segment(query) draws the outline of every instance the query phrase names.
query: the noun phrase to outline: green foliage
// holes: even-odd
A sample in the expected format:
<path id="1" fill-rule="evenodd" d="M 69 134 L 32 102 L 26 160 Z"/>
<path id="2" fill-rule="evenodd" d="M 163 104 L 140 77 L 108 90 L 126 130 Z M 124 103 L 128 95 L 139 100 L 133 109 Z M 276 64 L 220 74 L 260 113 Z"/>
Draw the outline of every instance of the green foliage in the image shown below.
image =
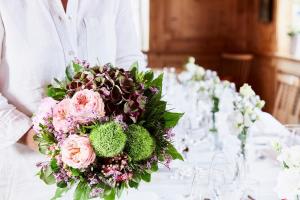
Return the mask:
<path id="1" fill-rule="evenodd" d="M 57 163 L 57 161 L 54 157 L 50 162 L 50 166 L 53 172 L 58 172 L 59 171 L 59 167 Z"/>
<path id="2" fill-rule="evenodd" d="M 294 37 L 299 34 L 300 34 L 300 30 L 295 30 L 288 32 L 288 36 L 293 37 Z"/>
<path id="3" fill-rule="evenodd" d="M 115 200 L 116 194 L 116 193 L 115 189 L 111 189 L 106 191 L 105 192 L 104 200 Z"/>
<path id="4" fill-rule="evenodd" d="M 79 169 L 71 168 L 70 169 L 70 170 L 72 174 L 72 176 L 77 177 L 78 177 L 82 174 L 81 173 Z"/>
<path id="5" fill-rule="evenodd" d="M 51 198 L 51 200 L 57 200 L 61 198 L 66 193 L 71 189 L 74 183 L 73 179 L 69 184 L 70 184 L 69 187 L 60 188 L 60 187 L 57 188 L 55 193 L 54 197 Z"/>
<path id="6" fill-rule="evenodd" d="M 88 200 L 90 196 L 91 189 L 88 183 L 83 181 L 80 181 L 76 188 L 76 189 L 74 193 L 74 200 Z"/>
<path id="7" fill-rule="evenodd" d="M 69 192 L 69 188 L 67 187 L 63 188 L 57 188 L 55 194 L 53 198 L 50 199 L 52 200 L 57 200 L 61 198 L 68 190 Z"/>
<path id="8" fill-rule="evenodd" d="M 67 66 L 65 72 L 67 81 L 69 82 L 72 81 L 74 76 L 78 73 L 83 71 L 84 69 L 82 65 L 81 67 L 81 65 L 74 62 L 71 65 Z"/>
<path id="9" fill-rule="evenodd" d="M 155 149 L 155 142 L 148 131 L 144 128 L 142 126 L 136 125 L 133 125 L 129 126 L 127 131 L 126 133 L 128 137 L 126 148 L 126 151 L 133 161 L 139 161 L 144 160 L 150 157 L 153 153 Z"/>
<path id="10" fill-rule="evenodd" d="M 125 146 L 127 137 L 123 130 L 121 126 L 115 122 L 109 122 L 102 125 L 99 125 L 92 129 L 90 136 L 91 143 L 94 148 L 96 153 L 99 157 L 103 157 L 107 158 L 109 157 L 113 157 L 121 153 Z"/>
<path id="11" fill-rule="evenodd" d="M 162 75 L 157 78 L 158 79 L 152 80 L 154 79 L 154 75 L 153 71 L 150 70 L 145 72 L 139 72 L 138 68 L 138 64 L 136 61 L 131 67 L 131 73 L 134 77 L 135 81 L 137 81 L 139 83 L 143 83 L 146 89 L 150 87 L 155 87 L 157 85 L 162 85 L 162 80 L 163 76 Z M 161 87 L 158 87 L 160 90 L 161 92 Z M 159 83 L 161 79 L 161 84 L 159 84 Z"/>
<path id="12" fill-rule="evenodd" d="M 169 112 L 165 112 L 163 116 L 164 116 L 165 124 L 165 128 L 171 128 L 175 127 L 178 123 L 180 119 L 183 115 L 182 113 L 175 113 Z"/>
<path id="13" fill-rule="evenodd" d="M 69 82 L 71 82 L 73 78 L 74 74 L 73 75 L 72 67 L 71 66 L 67 66 L 65 72 L 66 76 L 66 80 Z"/>
<path id="14" fill-rule="evenodd" d="M 220 100 L 218 97 L 214 96 L 212 97 L 213 103 L 213 107 L 211 112 L 215 113 L 219 112 L 219 108 Z"/>
<path id="15" fill-rule="evenodd" d="M 162 90 L 163 80 L 164 74 L 160 74 L 158 77 L 151 82 L 150 86 L 153 87 L 157 88 L 159 90 L 159 94 L 158 92 L 160 98 L 161 98 Z"/>
<path id="16" fill-rule="evenodd" d="M 43 127 L 40 134 L 34 136 L 34 140 L 38 143 L 39 148 L 39 152 L 45 155 L 47 155 L 48 150 L 51 145 L 55 144 L 55 140 L 53 135 L 48 131 L 45 129 Z"/>
<path id="17" fill-rule="evenodd" d="M 145 173 L 142 173 L 141 177 L 143 181 L 147 182 L 147 183 L 151 182 L 151 174 L 145 171 L 143 172 Z"/>
<path id="18" fill-rule="evenodd" d="M 153 163 L 151 167 L 151 171 L 153 172 L 157 172 L 159 170 L 158 165 L 157 163 Z"/>
<path id="19" fill-rule="evenodd" d="M 120 186 L 116 188 L 116 194 L 118 198 L 120 198 L 125 188 L 127 187 L 127 183 L 125 182 L 123 182 Z"/>
<path id="20" fill-rule="evenodd" d="M 44 181 L 44 183 L 48 184 L 46 185 L 51 185 L 55 184 L 55 178 L 53 174 L 53 171 L 49 165 L 48 167 L 41 169 L 41 170 L 38 174 L 40 179 Z"/>
<path id="21" fill-rule="evenodd" d="M 73 61 L 72 66 L 75 74 L 76 74 L 83 71 L 84 69 L 81 65 L 74 62 Z"/>
<path id="22" fill-rule="evenodd" d="M 46 90 L 46 93 L 48 97 L 52 97 L 54 99 L 59 101 L 63 100 L 66 95 L 67 90 L 64 88 L 60 88 L 54 87 L 51 85 L 49 85 Z"/>
<path id="23" fill-rule="evenodd" d="M 184 158 L 182 156 L 170 142 L 167 147 L 166 153 L 170 155 L 174 160 L 179 160 L 184 161 Z"/>

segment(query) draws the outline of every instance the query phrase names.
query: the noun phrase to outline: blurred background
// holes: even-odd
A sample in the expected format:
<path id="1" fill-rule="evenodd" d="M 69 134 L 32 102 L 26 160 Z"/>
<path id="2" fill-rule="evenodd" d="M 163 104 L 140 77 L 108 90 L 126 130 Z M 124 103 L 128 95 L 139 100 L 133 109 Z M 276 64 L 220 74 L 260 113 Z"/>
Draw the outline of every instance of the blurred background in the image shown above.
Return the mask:
<path id="1" fill-rule="evenodd" d="M 182 71 L 184 64 L 189 56 L 194 56 L 199 64 L 205 68 L 217 71 L 221 78 L 235 82 L 239 86 L 246 82 L 250 83 L 258 95 L 266 101 L 265 111 L 271 113 L 283 123 L 299 123 L 300 105 L 298 107 L 300 67 L 300 0 L 171 0 L 132 0 L 137 28 L 141 43 L 141 48 L 147 57 L 150 66 L 154 68 L 175 67 L 177 71 Z"/>

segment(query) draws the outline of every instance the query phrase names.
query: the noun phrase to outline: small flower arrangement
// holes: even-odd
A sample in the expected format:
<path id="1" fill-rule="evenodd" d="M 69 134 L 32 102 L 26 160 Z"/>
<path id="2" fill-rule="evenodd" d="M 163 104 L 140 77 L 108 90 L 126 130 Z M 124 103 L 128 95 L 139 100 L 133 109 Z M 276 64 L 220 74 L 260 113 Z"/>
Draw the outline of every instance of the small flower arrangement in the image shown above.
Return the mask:
<path id="1" fill-rule="evenodd" d="M 300 30 L 293 30 L 288 32 L 288 36 L 292 37 L 296 37 L 295 36 L 300 34 Z"/>
<path id="2" fill-rule="evenodd" d="M 277 158 L 280 163 L 282 167 L 282 169 L 279 173 L 277 180 L 277 184 L 275 190 L 277 194 L 280 199 L 293 200 L 299 200 L 300 198 L 300 156 L 299 151 L 300 153 L 300 147 L 299 145 L 290 147 L 286 147 L 284 148 L 278 143 L 274 144 L 276 145 L 273 144 L 274 148 L 279 154 L 278 158 Z"/>
<path id="3" fill-rule="evenodd" d="M 240 89 L 239 93 L 236 94 L 236 97 L 233 103 L 234 107 L 234 111 L 230 119 L 233 123 L 234 128 L 233 131 L 237 133 L 238 137 L 241 142 L 241 152 L 244 157 L 245 155 L 245 147 L 249 129 L 259 118 L 259 114 L 264 106 L 265 102 L 261 100 L 259 96 L 257 96 L 250 86 L 248 84 L 244 84 Z"/>
<path id="4" fill-rule="evenodd" d="M 166 108 L 167 102 L 162 100 L 162 88 L 163 74 L 155 78 L 152 71 L 139 72 L 136 64 L 128 71 L 121 68 L 116 68 L 109 64 L 102 66 L 90 67 L 87 62 L 76 61 L 66 69 L 66 79 L 62 81 L 55 79 L 55 83 L 47 87 L 47 98 L 43 99 L 39 108 L 33 117 L 34 130 L 36 131 L 35 139 L 38 143 L 40 152 L 48 157 L 50 161 L 38 163 L 40 169 L 38 176 L 47 184 L 57 184 L 57 190 L 52 200 L 62 197 L 72 186 L 77 185 L 74 195 L 74 200 L 85 200 L 98 197 L 108 200 L 113 200 L 118 196 L 119 198 L 125 188 L 138 188 L 141 181 L 150 182 L 152 173 L 158 171 L 158 164 L 161 163 L 169 167 L 170 161 L 175 159 L 184 160 L 172 144 L 171 129 L 176 125 L 183 114 L 170 112 Z"/>
<path id="5" fill-rule="evenodd" d="M 179 81 L 183 83 L 192 82 L 202 81 L 206 79 L 207 74 L 207 70 L 206 70 L 202 67 L 196 64 L 196 59 L 193 57 L 189 57 L 187 63 L 184 65 L 185 71 L 181 72 L 179 76 L 178 77 Z"/>

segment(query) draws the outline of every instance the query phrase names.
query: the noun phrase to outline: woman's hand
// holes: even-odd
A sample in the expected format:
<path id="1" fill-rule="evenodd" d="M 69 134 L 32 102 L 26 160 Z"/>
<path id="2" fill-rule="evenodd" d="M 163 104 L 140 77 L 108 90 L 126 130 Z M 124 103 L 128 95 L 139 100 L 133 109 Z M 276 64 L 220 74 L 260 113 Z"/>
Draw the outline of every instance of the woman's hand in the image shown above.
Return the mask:
<path id="1" fill-rule="evenodd" d="M 25 145 L 31 149 L 35 151 L 38 151 L 38 146 L 36 142 L 35 142 L 33 138 L 35 134 L 35 131 L 31 128 L 28 132 L 24 134 L 20 140 L 17 142 L 22 144 Z"/>

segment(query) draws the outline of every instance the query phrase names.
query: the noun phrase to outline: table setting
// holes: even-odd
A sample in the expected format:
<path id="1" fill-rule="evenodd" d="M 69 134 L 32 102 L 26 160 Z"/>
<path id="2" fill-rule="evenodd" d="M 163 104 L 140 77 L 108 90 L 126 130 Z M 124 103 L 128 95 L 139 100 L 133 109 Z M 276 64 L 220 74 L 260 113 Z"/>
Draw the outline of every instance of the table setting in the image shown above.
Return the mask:
<path id="1" fill-rule="evenodd" d="M 177 161 L 172 163 L 170 169 L 161 166 L 161 171 L 152 178 L 152 184 L 143 184 L 139 190 L 129 191 L 122 199 L 128 199 L 133 200 L 137 199 L 184 200 L 225 200 L 229 199 L 258 200 L 297 199 L 297 192 L 288 186 L 294 184 L 286 180 L 296 171 L 286 172 L 284 168 L 288 168 L 280 157 L 284 148 L 289 148 L 299 144 L 299 125 L 283 125 L 271 115 L 262 111 L 264 103 L 247 84 L 238 92 L 233 84 L 226 81 L 221 81 L 216 73 L 202 68 L 196 65 L 192 57 L 183 73 L 176 73 L 174 68 L 167 68 L 163 70 L 165 78 L 164 87 L 164 97 L 169 103 L 169 109 L 176 108 L 176 111 L 184 113 L 184 115 L 179 123 L 173 130 L 176 134 L 174 141 L 175 145 L 185 158 L 185 162 Z M 248 102 L 242 102 L 243 96 L 248 96 L 253 99 Z M 238 115 L 242 109 L 243 116 Z M 286 158 L 291 158 L 289 154 Z"/>

